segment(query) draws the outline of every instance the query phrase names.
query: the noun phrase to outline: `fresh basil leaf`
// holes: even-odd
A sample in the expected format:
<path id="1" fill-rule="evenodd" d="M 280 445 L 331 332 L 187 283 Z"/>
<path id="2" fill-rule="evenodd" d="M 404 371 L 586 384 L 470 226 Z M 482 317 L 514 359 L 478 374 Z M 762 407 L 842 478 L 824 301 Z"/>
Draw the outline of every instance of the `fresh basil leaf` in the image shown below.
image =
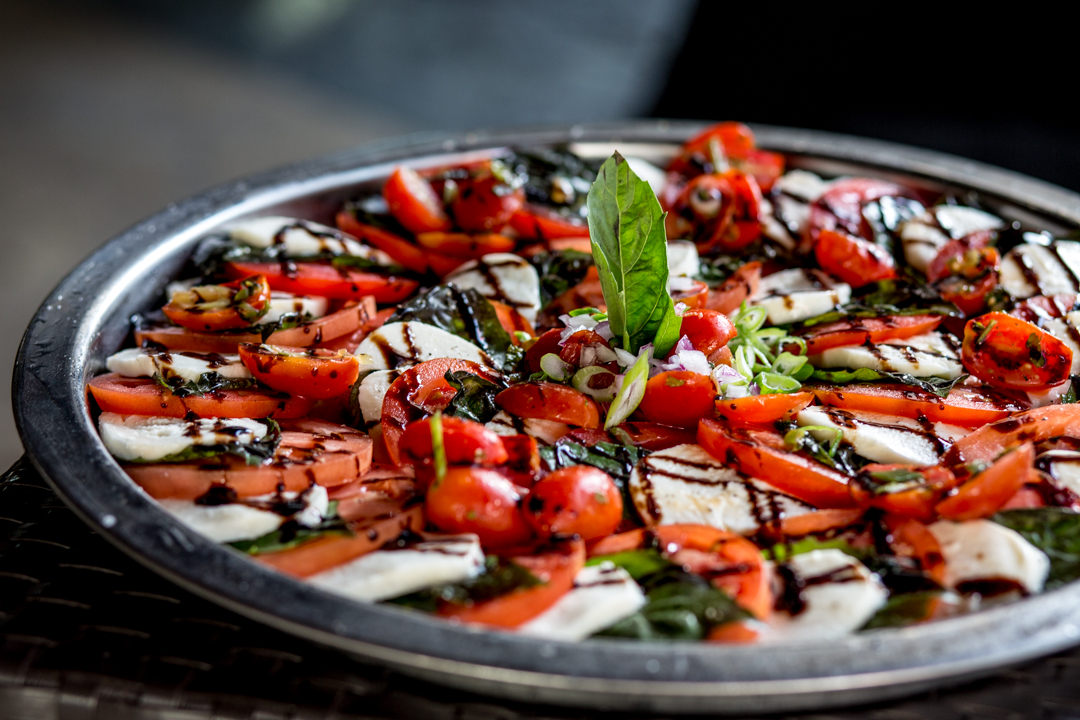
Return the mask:
<path id="1" fill-rule="evenodd" d="M 658 550 L 650 548 L 648 549 L 633 550 L 593 557 L 586 562 L 586 566 L 593 566 L 608 562 L 624 569 L 636 581 L 644 577 L 665 569 L 671 566 L 671 562 L 664 558 Z"/>
<path id="2" fill-rule="evenodd" d="M 217 391 L 226 390 L 244 389 L 252 387 L 256 384 L 256 380 L 249 378 L 227 378 L 215 372 L 205 372 L 196 381 L 189 381 L 178 375 L 171 373 L 167 374 L 157 373 L 152 377 L 158 385 L 179 397 L 200 396 Z"/>
<path id="3" fill-rule="evenodd" d="M 252 555 L 276 552 L 292 549 L 315 539 L 330 535 L 349 536 L 353 534 L 346 521 L 336 514 L 336 502 L 328 511 L 328 517 L 314 527 L 302 526 L 292 520 L 287 521 L 278 529 L 253 540 L 246 540 L 229 543 L 230 546 L 242 552 Z"/>
<path id="4" fill-rule="evenodd" d="M 445 415 L 458 417 L 481 423 L 488 423 L 500 410 L 494 399 L 495 395 L 502 391 L 504 387 L 465 371 L 450 371 L 445 374 L 445 379 L 458 392 L 444 411 Z"/>
<path id="5" fill-rule="evenodd" d="M 588 216 L 594 259 L 598 269 L 612 332 L 627 352 L 636 353 L 642 345 L 653 343 L 656 356 L 663 357 L 679 338 L 680 319 L 675 315 L 674 304 L 668 290 L 667 244 L 663 212 L 650 186 L 634 174 L 625 159 L 617 151 L 601 168 L 588 196 Z"/>
<path id="6" fill-rule="evenodd" d="M 853 383 L 863 383 L 894 382 L 919 388 L 940 397 L 947 397 L 955 385 L 967 378 L 966 373 L 952 380 L 938 377 L 916 377 L 909 374 L 887 371 L 881 371 L 868 368 L 856 369 L 815 369 L 808 380 L 827 383 L 835 385 L 845 385 Z"/>
<path id="7" fill-rule="evenodd" d="M 1070 383 L 1069 388 L 1061 398 L 1060 402 L 1063 404 L 1073 404 L 1078 402 L 1078 397 L 1077 384 L 1080 380 L 1080 376 L 1074 375 L 1071 376 L 1069 381 Z"/>
<path id="8" fill-rule="evenodd" d="M 343 210 L 351 214 L 359 222 L 386 231 L 403 238 L 409 238 L 412 234 L 389 212 L 389 208 L 381 194 L 377 194 L 347 202 Z"/>
<path id="9" fill-rule="evenodd" d="M 820 325 L 855 318 L 919 315 L 933 314 L 954 317 L 964 317 L 959 309 L 951 303 L 945 302 L 932 287 L 914 279 L 902 280 L 887 280 L 867 285 L 859 291 L 859 296 L 838 309 L 802 321 L 793 326 L 792 332 Z"/>
<path id="10" fill-rule="evenodd" d="M 920 622 L 927 619 L 931 614 L 934 605 L 944 594 L 940 591 L 931 590 L 920 592 L 892 595 L 880 609 L 867 622 L 860 630 L 867 630 L 885 628 L 902 627 Z"/>
<path id="11" fill-rule="evenodd" d="M 897 468 L 890 470 L 881 470 L 869 472 L 864 470 L 856 479 L 859 484 L 875 496 L 892 494 L 905 491 L 927 485 L 926 477 L 920 472 L 905 468 Z"/>
<path id="12" fill-rule="evenodd" d="M 551 301 L 560 296 L 582 281 L 589 268 L 594 264 L 591 254 L 572 250 L 538 252 L 527 259 L 537 271 L 540 281 L 541 302 L 543 306 L 548 305 Z"/>
<path id="13" fill-rule="evenodd" d="M 1046 553 L 1050 560 L 1050 570 L 1045 588 L 1049 590 L 1080 578 L 1080 514 L 1057 506 L 1006 510 L 997 513 L 990 519 L 1016 531 L 1037 548 Z"/>
<path id="14" fill-rule="evenodd" d="M 839 442 L 839 437 L 832 441 L 819 441 L 808 431 L 812 428 L 804 427 L 796 427 L 785 435 L 785 443 L 792 452 L 803 452 L 824 465 L 833 468 L 850 476 L 856 475 L 862 467 L 870 463 L 869 460 L 857 454 L 851 446 L 845 443 Z"/>
<path id="15" fill-rule="evenodd" d="M 380 274 L 400 274 L 406 272 L 405 268 L 397 264 L 385 265 L 365 257 L 353 255 L 329 255 L 309 259 L 327 259 L 333 267 L 364 270 Z"/>
<path id="16" fill-rule="evenodd" d="M 475 577 L 462 583 L 439 585 L 385 601 L 392 604 L 429 612 L 435 612 L 441 604 L 465 605 L 495 598 L 515 590 L 528 588 L 541 584 L 540 580 L 525 568 L 511 561 L 495 555 L 488 555 L 485 559 L 485 570 Z"/>
<path id="17" fill-rule="evenodd" d="M 461 289 L 452 284 L 437 286 L 398 306 L 397 310 L 387 319 L 386 323 L 414 321 L 432 325 L 472 342 L 486 352 L 500 370 L 512 373 L 524 357 L 524 353 L 519 346 L 514 345 L 510 334 L 503 328 L 491 303 L 475 289 Z"/>
<path id="18" fill-rule="evenodd" d="M 289 312 L 282 314 L 276 322 L 263 324 L 255 327 L 261 335 L 262 342 L 266 342 L 275 332 L 299 327 L 307 323 L 312 322 L 314 318 L 308 313 Z"/>
<path id="19" fill-rule="evenodd" d="M 846 539 L 842 538 L 821 539 L 809 536 L 794 542 L 779 543 L 763 551 L 763 555 L 776 562 L 783 562 L 794 556 L 821 549 L 837 549 L 849 555 L 861 559 L 862 553 L 852 547 Z"/>

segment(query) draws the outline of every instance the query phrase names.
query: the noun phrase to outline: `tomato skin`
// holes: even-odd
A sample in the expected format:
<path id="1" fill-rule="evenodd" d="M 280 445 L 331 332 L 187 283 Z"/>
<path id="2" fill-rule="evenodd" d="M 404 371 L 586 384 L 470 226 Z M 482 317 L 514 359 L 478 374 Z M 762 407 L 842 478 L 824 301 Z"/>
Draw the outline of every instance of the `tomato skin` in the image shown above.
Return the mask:
<path id="1" fill-rule="evenodd" d="M 765 481 L 780 490 L 819 508 L 846 508 L 854 505 L 848 490 L 846 476 L 819 463 L 783 449 L 783 440 L 776 433 L 757 433 L 737 428 L 730 428 L 720 421 L 706 418 L 699 422 L 698 441 L 713 457 L 745 474 Z"/>
<path id="2" fill-rule="evenodd" d="M 114 373 L 95 376 L 88 382 L 88 389 L 102 411 L 130 415 L 149 415 L 182 418 L 193 412 L 199 418 L 219 417 L 224 418 L 273 418 L 284 419 L 302 417 L 311 411 L 313 400 L 258 389 L 222 390 L 201 396 L 180 397 L 164 389 L 151 378 L 127 378 Z"/>
<path id="3" fill-rule="evenodd" d="M 530 337 L 535 337 L 536 333 L 534 328 L 521 314 L 516 308 L 496 300 L 489 300 L 496 313 L 501 326 L 511 335 L 512 342 L 516 345 L 520 345 L 521 341 L 515 336 L 515 332 L 523 332 Z"/>
<path id="4" fill-rule="evenodd" d="M 583 219 L 574 219 L 568 218 L 544 207 L 527 203 L 522 208 L 514 213 L 510 219 L 510 225 L 520 237 L 531 239 L 542 240 L 576 237 L 589 237 L 589 230 L 587 222 Z"/>
<path id="5" fill-rule="evenodd" d="M 276 390 L 303 397 L 326 400 L 347 393 L 359 375 L 360 365 L 358 357 L 319 348 L 296 352 L 274 352 L 277 347 L 244 343 L 237 347 L 241 360 L 258 381 Z"/>
<path id="6" fill-rule="evenodd" d="M 943 459 L 944 463 L 955 466 L 976 461 L 993 462 L 1004 448 L 1030 442 L 1037 444 L 1056 438 L 1080 438 L 1080 404 L 1063 404 L 1031 409 L 983 426 L 956 442 Z"/>
<path id="7" fill-rule="evenodd" d="M 498 472 L 478 467 L 450 467 L 442 479 L 434 481 L 428 489 L 425 504 L 425 513 L 429 521 L 443 531 L 454 533 L 476 533 L 484 546 L 512 546 L 527 543 L 532 537 L 533 533 L 519 507 L 520 495 L 513 483 Z"/>
<path id="8" fill-rule="evenodd" d="M 797 538 L 850 527 L 862 521 L 864 514 L 864 508 L 835 508 L 820 510 L 792 517 L 786 517 L 781 521 L 780 534 L 785 538 Z"/>
<path id="9" fill-rule="evenodd" d="M 543 356 L 550 353 L 559 355 L 561 350 L 559 343 L 561 338 L 562 330 L 557 328 L 544 332 L 526 351 L 524 359 L 525 371 L 531 374 L 541 371 L 540 361 Z"/>
<path id="10" fill-rule="evenodd" d="M 467 232 L 497 232 L 507 225 L 513 215 L 521 209 L 524 204 L 525 197 L 523 188 L 511 188 L 493 175 L 488 174 L 458 182 L 460 192 L 450 205 L 450 211 L 457 226 Z"/>
<path id="11" fill-rule="evenodd" d="M 737 333 L 733 324 L 725 315 L 718 311 L 707 309 L 691 309 L 684 312 L 681 319 L 680 334 L 687 337 L 693 347 L 708 356 L 727 344 Z M 674 348 L 669 355 L 674 354 Z"/>
<path id="12" fill-rule="evenodd" d="M 915 466 L 899 464 L 869 464 L 848 484 L 853 499 L 861 508 L 875 508 L 902 517 L 912 517 L 924 522 L 932 522 L 935 518 L 934 506 L 946 491 L 954 487 L 958 482 L 951 470 L 938 466 L 923 468 Z M 873 473 L 889 472 L 898 470 L 915 472 L 922 476 L 922 483 L 912 488 L 889 493 L 875 493 Z"/>
<path id="13" fill-rule="evenodd" d="M 555 470 L 533 486 L 523 505 L 526 520 L 539 536 L 577 536 L 587 541 L 607 536 L 614 532 L 622 520 L 623 504 L 621 493 L 609 475 L 594 467 L 580 465 Z"/>
<path id="14" fill-rule="evenodd" d="M 837 231 L 866 240 L 872 239 L 872 231 L 863 215 L 863 205 L 887 196 L 898 197 L 906 195 L 906 190 L 891 182 L 868 178 L 855 177 L 833 182 L 827 191 L 812 204 L 807 229 L 811 243 L 816 245 L 822 230 Z"/>
<path id="15" fill-rule="evenodd" d="M 428 270 L 428 263 L 424 252 L 421 248 L 402 237 L 386 230 L 362 223 L 350 212 L 343 210 L 336 215 L 336 224 L 339 229 L 387 253 L 395 262 L 412 271 L 423 274 Z"/>
<path id="16" fill-rule="evenodd" d="M 983 388 L 960 385 L 954 386 L 947 397 L 943 398 L 917 388 L 889 384 L 875 385 L 854 384 L 846 386 L 817 386 L 809 388 L 821 403 L 847 410 L 873 412 L 917 419 L 922 416 L 933 422 L 941 422 L 968 428 L 976 428 L 1007 417 L 1028 408 L 1027 402 Z"/>
<path id="17" fill-rule="evenodd" d="M 657 451 L 683 444 L 696 444 L 696 428 L 685 428 L 644 421 L 628 421 L 614 428 L 635 447 L 642 447 L 650 451 Z"/>
<path id="18" fill-rule="evenodd" d="M 500 465 L 507 462 L 509 456 L 500 437 L 480 423 L 454 417 L 443 417 L 441 421 L 444 447 L 447 463 L 452 464 Z M 417 464 L 426 461 L 430 462 L 433 455 L 433 447 L 431 433 L 431 419 L 426 419 L 409 424 L 401 438 L 399 447 L 403 460 Z"/>
<path id="19" fill-rule="evenodd" d="M 437 276 L 442 278 L 448 275 L 467 262 L 468 258 L 459 257 L 435 252 L 426 252 L 426 258 L 430 266 L 431 271 Z"/>
<path id="20" fill-rule="evenodd" d="M 912 316 L 892 316 L 881 318 L 858 318 L 850 320 L 843 320 L 814 327 L 799 333 L 807 342 L 807 355 L 814 355 L 831 348 L 852 345 L 859 345 L 867 342 L 876 343 L 891 339 L 901 339 L 929 332 L 937 327 L 942 321 L 941 316 L 927 315 L 916 315 Z"/>
<path id="21" fill-rule="evenodd" d="M 495 402 L 508 413 L 522 418 L 550 420 L 588 429 L 600 427 L 600 414 L 596 403 L 588 396 L 575 389 L 555 383 L 547 382 L 533 382 L 512 386 L 496 395 Z"/>
<path id="22" fill-rule="evenodd" d="M 701 253 L 714 250 L 737 251 L 757 239 L 761 233 L 760 214 L 762 199 L 761 192 L 754 178 L 736 170 L 732 170 L 719 174 L 714 173 L 698 175 L 688 182 L 669 207 L 665 225 L 668 237 L 692 239 Z"/>
<path id="23" fill-rule="evenodd" d="M 451 229 L 452 223 L 444 208 L 441 200 L 429 182 L 423 178 L 412 169 L 405 166 L 398 166 L 384 185 L 382 193 L 393 216 L 401 225 L 414 234 L 435 231 L 447 231 Z"/>
<path id="24" fill-rule="evenodd" d="M 1072 350 L 1060 340 L 1030 323 L 1002 312 L 992 312 L 970 320 L 965 326 L 961 357 L 965 369 L 980 379 L 994 387 L 1029 391 L 1046 389 L 1060 384 L 1069 378 L 1072 362 Z"/>
<path id="25" fill-rule="evenodd" d="M 720 418 L 730 422 L 747 423 L 771 423 L 791 415 L 807 407 L 814 399 L 814 393 L 807 391 L 793 393 L 760 395 L 731 399 L 719 399 L 715 401 L 716 411 Z"/>
<path id="26" fill-rule="evenodd" d="M 610 350 L 610 344 L 602 336 L 591 330 L 582 329 L 575 332 L 568 338 L 562 346 L 555 351 L 563 361 L 576 367 L 580 367 L 583 353 L 590 347 L 594 355 L 599 347 Z M 599 362 L 597 357 L 588 364 L 603 367 L 614 372 L 618 372 L 617 361 Z"/>
<path id="27" fill-rule="evenodd" d="M 638 409 L 647 421 L 687 428 L 694 427 L 703 416 L 712 415 L 717 390 L 711 377 L 688 371 L 669 371 L 661 373 L 650 379 L 646 385 L 645 393 Z"/>
<path id="28" fill-rule="evenodd" d="M 705 282 L 698 280 L 693 280 L 687 289 L 673 291 L 671 294 L 673 301 L 677 304 L 681 303 L 689 309 L 702 309 L 707 307 L 710 293 L 709 287 Z"/>
<path id="29" fill-rule="evenodd" d="M 1027 442 L 994 462 L 992 466 L 963 483 L 953 494 L 937 504 L 935 508 L 938 515 L 944 518 L 959 521 L 988 517 L 1003 507 L 1024 485 L 1033 467 L 1035 455 L 1033 443 Z"/>
<path id="30" fill-rule="evenodd" d="M 448 358 L 437 358 L 417 365 L 407 370 L 394 381 L 384 397 L 382 409 L 382 430 L 387 453 L 394 465 L 401 465 L 399 444 L 406 427 L 411 423 L 446 408 L 457 392 L 445 379 L 446 372 L 463 370 L 493 382 L 500 381 L 501 376 L 490 369 L 470 361 Z"/>
<path id="31" fill-rule="evenodd" d="M 448 256 L 465 260 L 472 259 L 477 259 L 489 253 L 502 253 L 512 251 L 517 243 L 514 239 L 501 234 L 489 233 L 472 234 L 448 232 L 426 232 L 417 235 L 417 242 L 426 249 Z"/>
<path id="32" fill-rule="evenodd" d="M 270 286 L 265 275 L 254 275 L 227 285 L 205 286 L 176 294 L 161 310 L 175 324 L 197 331 L 215 331 L 248 328 L 266 313 L 271 295 Z M 201 300 L 207 290 L 229 302 L 227 306 L 206 308 L 207 303 Z"/>
<path id="33" fill-rule="evenodd" d="M 413 279 L 382 275 L 345 268 L 336 268 L 329 264 L 313 262 L 280 263 L 236 262 L 226 262 L 225 273 L 231 277 L 244 277 L 254 274 L 264 274 L 273 289 L 304 295 L 318 295 L 334 299 L 357 300 L 369 295 L 379 303 L 395 303 L 403 301 L 414 293 L 420 284 Z"/>
<path id="34" fill-rule="evenodd" d="M 704 169 L 714 169 L 710 144 L 713 140 L 717 141 L 732 167 L 754 178 L 762 192 L 768 192 L 776 180 L 783 174 L 785 162 L 783 155 L 755 148 L 755 137 L 747 125 L 735 122 L 723 122 L 708 128 L 685 143 L 679 156 L 668 165 L 667 171 L 682 176 L 698 175 Z"/>
<path id="35" fill-rule="evenodd" d="M 757 292 L 761 276 L 761 262 L 754 261 L 740 266 L 723 284 L 718 287 L 711 289 L 706 305 L 708 309 L 715 310 L 726 315 L 731 313 L 738 309 L 745 300 Z"/>
<path id="36" fill-rule="evenodd" d="M 814 251 L 819 265 L 823 270 L 855 288 L 877 281 L 891 279 L 897 277 L 895 262 L 884 248 L 868 240 L 830 230 L 820 230 Z"/>
<path id="37" fill-rule="evenodd" d="M 954 303 L 966 316 L 976 315 L 984 309 L 987 295 L 998 286 L 999 280 L 1000 254 L 996 248 L 982 246 L 974 243 L 988 242 L 992 235 L 988 232 L 974 234 L 959 240 L 950 241 L 938 254 L 929 266 L 927 274 L 944 300 Z"/>
<path id="38" fill-rule="evenodd" d="M 939 544 L 934 536 L 918 519 L 887 515 L 881 520 L 889 532 L 888 542 L 896 554 L 903 557 L 910 557 L 918 560 L 924 573 L 940 585 L 944 585 L 945 567 L 944 558 Z"/>

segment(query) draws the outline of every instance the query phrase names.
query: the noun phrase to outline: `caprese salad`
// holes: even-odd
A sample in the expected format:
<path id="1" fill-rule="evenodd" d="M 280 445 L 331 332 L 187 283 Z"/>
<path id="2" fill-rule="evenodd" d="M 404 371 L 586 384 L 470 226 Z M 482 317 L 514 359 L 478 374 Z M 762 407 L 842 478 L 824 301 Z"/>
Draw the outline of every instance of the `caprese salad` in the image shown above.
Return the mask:
<path id="1" fill-rule="evenodd" d="M 186 277 L 169 285 L 165 305 L 134 320 L 134 346 L 114 354 L 88 388 L 103 443 L 135 483 L 192 528 L 268 566 L 360 602 L 384 602 L 478 626 L 566 641 L 595 637 L 746 643 L 818 638 L 932 620 L 1045 591 L 1080 576 L 1080 406 L 1074 384 L 1080 369 L 1080 243 L 1026 227 L 964 199 L 871 177 L 823 177 L 787 166 L 784 156 L 758 148 L 748 127 L 722 122 L 678 147 L 664 170 L 639 158 L 579 156 L 569 148 L 521 149 L 469 164 L 419 170 L 400 165 L 377 192 L 361 194 L 339 209 L 334 227 L 291 216 L 236 220 L 199 244 Z"/>

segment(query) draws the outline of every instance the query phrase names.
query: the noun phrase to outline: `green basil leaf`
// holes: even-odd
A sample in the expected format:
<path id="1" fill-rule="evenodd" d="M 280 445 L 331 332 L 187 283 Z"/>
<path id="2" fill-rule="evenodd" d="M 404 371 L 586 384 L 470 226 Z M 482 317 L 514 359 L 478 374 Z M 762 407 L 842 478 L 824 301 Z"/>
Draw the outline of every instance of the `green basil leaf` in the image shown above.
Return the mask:
<path id="1" fill-rule="evenodd" d="M 292 329 L 313 321 L 315 319 L 308 313 L 289 312 L 282 314 L 276 322 L 263 324 L 255 327 L 259 332 L 264 343 L 276 332 L 280 330 Z"/>
<path id="2" fill-rule="evenodd" d="M 255 386 L 256 382 L 253 378 L 227 378 L 216 372 L 205 372 L 195 381 L 186 380 L 182 377 L 171 372 L 167 374 L 157 373 L 152 377 L 158 385 L 179 397 L 200 396 L 217 391 L 226 390 L 245 389 Z"/>
<path id="3" fill-rule="evenodd" d="M 332 255 L 306 259 L 327 259 L 334 268 L 343 268 L 364 270 L 380 274 L 400 274 L 407 272 L 405 268 L 397 264 L 385 265 L 365 257 L 352 255 Z"/>
<path id="4" fill-rule="evenodd" d="M 276 530 L 253 540 L 246 540 L 229 543 L 230 546 L 242 552 L 252 555 L 276 552 L 292 549 L 317 538 L 330 535 L 352 536 L 352 532 L 348 527 L 347 522 L 336 514 L 336 502 L 332 502 L 328 508 L 328 517 L 315 527 L 304 527 L 291 520 L 286 522 Z"/>
<path id="5" fill-rule="evenodd" d="M 966 378 L 965 374 L 951 380 L 938 377 L 916 377 L 908 374 L 888 371 L 880 371 L 868 368 L 851 369 L 817 369 L 809 376 L 809 380 L 838 385 L 844 385 L 855 383 L 895 382 L 919 388 L 940 397 L 947 397 L 954 386 Z"/>
<path id="6" fill-rule="evenodd" d="M 520 347 L 513 344 L 510 334 L 503 328 L 491 303 L 475 289 L 461 289 L 451 284 L 434 287 L 404 303 L 387 319 L 386 323 L 414 321 L 434 326 L 472 342 L 486 352 L 498 368 L 506 372 L 512 372 L 525 356 Z"/>
<path id="7" fill-rule="evenodd" d="M 902 627 L 920 622 L 927 618 L 932 608 L 931 604 L 941 599 L 943 594 L 938 589 L 911 593 L 892 595 L 882 607 L 867 622 L 861 629 L 866 630 L 882 628 Z"/>
<path id="8" fill-rule="evenodd" d="M 593 557 L 586 562 L 586 566 L 593 566 L 608 562 L 624 569 L 635 581 L 646 576 L 665 569 L 671 566 L 671 562 L 664 558 L 657 549 L 647 549 L 633 550 Z"/>
<path id="9" fill-rule="evenodd" d="M 650 186 L 634 174 L 625 159 L 617 151 L 601 168 L 588 196 L 588 216 L 594 259 L 598 269 L 612 332 L 627 352 L 636 353 L 643 344 L 654 343 L 656 356 L 663 357 L 677 341 L 681 321 L 675 314 L 673 302 L 668 290 L 667 244 L 663 212 Z"/>
<path id="10" fill-rule="evenodd" d="M 1050 560 L 1050 572 L 1045 586 L 1049 590 L 1080 578 L 1080 514 L 1063 508 L 1055 507 L 1043 507 L 1006 510 L 997 513 L 991 519 L 1016 531 L 1034 546 L 1046 553 Z"/>
<path id="11" fill-rule="evenodd" d="M 388 603 L 428 612 L 435 612 L 441 604 L 465 605 L 494 598 L 518 589 L 528 588 L 541 584 L 540 580 L 525 568 L 493 554 L 485 557 L 485 569 L 481 574 L 463 583 L 439 585 L 395 598 L 387 600 Z"/>
<path id="12" fill-rule="evenodd" d="M 445 415 L 458 417 L 481 423 L 488 423 L 500 410 L 494 399 L 495 395 L 502 391 L 503 387 L 495 383 L 472 374 L 467 371 L 450 371 L 445 374 L 445 379 L 458 392 L 444 411 Z"/>
<path id="13" fill-rule="evenodd" d="M 540 287 L 542 306 L 546 305 L 582 281 L 587 271 L 594 263 L 592 254 L 571 250 L 540 252 L 527 259 L 537 271 L 540 281 Z"/>

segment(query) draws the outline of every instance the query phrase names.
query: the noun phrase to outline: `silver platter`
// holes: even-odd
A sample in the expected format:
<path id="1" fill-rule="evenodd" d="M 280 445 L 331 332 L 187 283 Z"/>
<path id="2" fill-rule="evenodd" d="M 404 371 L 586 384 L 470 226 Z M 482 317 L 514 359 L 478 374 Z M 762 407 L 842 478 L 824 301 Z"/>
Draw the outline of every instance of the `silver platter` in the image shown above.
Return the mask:
<path id="1" fill-rule="evenodd" d="M 37 468 L 84 519 L 125 552 L 189 590 L 266 624 L 428 680 L 505 698 L 583 707 L 675 713 L 784 711 L 876 702 L 980 675 L 1080 643 L 1080 582 L 1012 605 L 906 629 L 874 631 L 827 643 L 804 642 L 760 647 L 636 643 L 617 641 L 551 642 L 471 629 L 395 608 L 361 605 L 326 593 L 265 568 L 196 534 L 160 509 L 129 480 L 98 439 L 86 402 L 85 383 L 130 336 L 129 316 L 159 303 L 166 283 L 179 272 L 197 240 L 229 220 L 256 214 L 283 214 L 330 222 L 341 201 L 387 177 L 396 163 L 407 160 L 416 167 L 448 164 L 485 156 L 505 147 L 578 143 L 600 152 L 616 144 L 626 154 L 661 158 L 703 125 L 655 121 L 451 135 L 417 135 L 376 144 L 236 181 L 170 206 L 103 245 L 61 282 L 37 312 L 23 338 L 14 373 L 14 408 L 21 437 Z M 869 173 L 939 190 L 974 191 L 986 207 L 1036 228 L 1060 232 L 1080 227 L 1080 195 L 1024 176 L 942 154 L 886 143 L 814 132 L 758 126 L 759 145 L 790 154 L 794 165 L 828 174 Z"/>

